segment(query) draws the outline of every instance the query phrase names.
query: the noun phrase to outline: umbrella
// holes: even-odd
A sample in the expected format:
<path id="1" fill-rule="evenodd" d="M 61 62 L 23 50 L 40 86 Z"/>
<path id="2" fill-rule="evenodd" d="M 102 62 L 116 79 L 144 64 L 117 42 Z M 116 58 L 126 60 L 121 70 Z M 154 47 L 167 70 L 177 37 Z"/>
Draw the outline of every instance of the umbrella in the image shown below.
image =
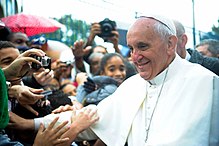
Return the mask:
<path id="1" fill-rule="evenodd" d="M 5 23 L 6 26 L 10 28 L 12 32 L 22 32 L 28 35 L 29 36 L 31 36 L 44 33 L 50 33 L 54 32 L 62 27 L 64 25 L 51 18 L 42 17 L 42 16 L 33 15 L 29 14 L 19 13 L 20 14 L 11 15 L 7 17 L 1 18 L 1 21 Z"/>

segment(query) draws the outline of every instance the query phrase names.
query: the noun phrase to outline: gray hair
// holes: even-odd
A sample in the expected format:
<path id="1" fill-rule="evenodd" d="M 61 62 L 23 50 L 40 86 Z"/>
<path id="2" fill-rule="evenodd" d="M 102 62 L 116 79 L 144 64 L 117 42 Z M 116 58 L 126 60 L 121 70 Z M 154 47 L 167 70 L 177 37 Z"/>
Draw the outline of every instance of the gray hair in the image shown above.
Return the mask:
<path id="1" fill-rule="evenodd" d="M 208 51 L 210 51 L 214 57 L 218 57 L 217 56 L 219 53 L 219 40 L 213 39 L 204 39 L 206 40 L 202 40 L 197 46 L 196 44 L 196 48 L 200 46 L 208 45 L 208 49 L 207 47 Z"/>
<path id="2" fill-rule="evenodd" d="M 176 35 L 174 34 L 168 29 L 167 28 L 167 27 L 162 24 L 158 22 L 156 23 L 155 23 L 154 27 L 154 31 L 162 37 L 160 38 L 164 38 L 162 39 L 169 37 L 167 36 Z"/>
<path id="3" fill-rule="evenodd" d="M 176 35 L 176 29 L 174 24 L 172 20 L 167 18 L 163 16 L 157 15 L 153 15 L 149 14 L 151 15 L 141 16 L 140 17 L 140 18 L 144 18 L 155 19 L 153 20 L 157 21 L 154 26 L 154 31 L 159 34 L 161 34 L 159 35 L 163 38 L 165 38 L 172 35 Z"/>
<path id="4" fill-rule="evenodd" d="M 89 63 L 93 58 L 99 57 L 103 57 L 105 55 L 102 53 L 98 52 L 95 52 L 91 53 L 91 54 L 88 59 Z"/>

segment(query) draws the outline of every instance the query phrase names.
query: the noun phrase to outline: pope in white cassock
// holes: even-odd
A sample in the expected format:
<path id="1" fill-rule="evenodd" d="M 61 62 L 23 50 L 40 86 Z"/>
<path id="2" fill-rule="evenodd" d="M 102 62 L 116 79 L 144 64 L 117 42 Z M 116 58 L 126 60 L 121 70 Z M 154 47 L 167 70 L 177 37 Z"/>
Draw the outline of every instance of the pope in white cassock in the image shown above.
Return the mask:
<path id="1" fill-rule="evenodd" d="M 88 130 L 81 133 L 79 137 L 92 139 L 97 136 L 108 146 L 124 146 L 127 141 L 128 146 L 219 146 L 219 80 L 218 76 L 198 64 L 194 64 L 180 58 L 175 52 L 177 40 L 174 24 L 166 18 L 158 16 L 145 16 L 137 19 L 127 32 L 127 43 L 131 51 L 131 57 L 139 72 L 139 74 L 133 76 L 124 81 L 113 94 L 101 102 L 97 106 L 100 119 L 97 123 L 91 126 L 91 129 L 94 133 Z"/>

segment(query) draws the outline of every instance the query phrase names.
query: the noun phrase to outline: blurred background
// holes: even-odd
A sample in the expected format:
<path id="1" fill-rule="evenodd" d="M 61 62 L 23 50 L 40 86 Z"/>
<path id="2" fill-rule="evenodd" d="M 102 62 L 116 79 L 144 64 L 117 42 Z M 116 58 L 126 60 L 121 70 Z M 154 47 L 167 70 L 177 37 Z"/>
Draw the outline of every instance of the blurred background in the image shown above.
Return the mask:
<path id="1" fill-rule="evenodd" d="M 186 30 L 189 40 L 187 47 L 192 48 L 203 39 L 208 38 L 212 38 L 219 39 L 219 18 L 217 0 L 144 0 L 129 0 L 131 1 L 123 0 L 57 0 L 0 0 L 0 17 L 2 18 L 14 14 L 22 12 L 46 17 L 55 19 L 64 25 L 61 28 L 54 32 L 45 34 L 47 39 L 61 41 L 69 46 L 73 45 L 74 41 L 79 39 L 83 39 L 88 36 L 91 23 L 101 21 L 105 18 L 108 18 L 116 22 L 118 30 L 120 34 L 120 44 L 126 47 L 126 38 L 125 38 L 128 27 L 135 18 L 141 15 L 149 13 L 161 14 L 171 18 L 176 19 L 182 22 L 186 28 Z"/>

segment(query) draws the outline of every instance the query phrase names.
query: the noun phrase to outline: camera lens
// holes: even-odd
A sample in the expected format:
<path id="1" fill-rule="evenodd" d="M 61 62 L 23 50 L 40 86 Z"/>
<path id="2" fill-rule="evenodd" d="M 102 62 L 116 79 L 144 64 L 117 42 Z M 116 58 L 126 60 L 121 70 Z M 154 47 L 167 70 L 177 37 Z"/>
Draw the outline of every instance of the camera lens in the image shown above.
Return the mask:
<path id="1" fill-rule="evenodd" d="M 46 43 L 46 39 L 44 37 L 40 37 L 39 40 L 39 44 L 42 45 Z"/>
<path id="2" fill-rule="evenodd" d="M 48 66 L 49 65 L 51 61 L 50 57 L 46 56 L 45 56 L 43 57 L 42 58 L 42 62 L 41 60 L 42 66 Z"/>
<path id="3" fill-rule="evenodd" d="M 106 23 L 104 24 L 103 24 L 102 28 L 102 32 L 105 33 L 110 33 L 112 30 L 112 26 L 110 24 Z"/>
<path id="4" fill-rule="evenodd" d="M 105 38 L 109 37 L 111 37 L 114 35 L 110 32 L 114 30 L 115 30 L 116 25 L 115 21 L 111 21 L 110 19 L 106 18 L 102 21 L 98 23 L 101 25 L 101 34 L 97 35 L 104 38 L 107 37 Z"/>

